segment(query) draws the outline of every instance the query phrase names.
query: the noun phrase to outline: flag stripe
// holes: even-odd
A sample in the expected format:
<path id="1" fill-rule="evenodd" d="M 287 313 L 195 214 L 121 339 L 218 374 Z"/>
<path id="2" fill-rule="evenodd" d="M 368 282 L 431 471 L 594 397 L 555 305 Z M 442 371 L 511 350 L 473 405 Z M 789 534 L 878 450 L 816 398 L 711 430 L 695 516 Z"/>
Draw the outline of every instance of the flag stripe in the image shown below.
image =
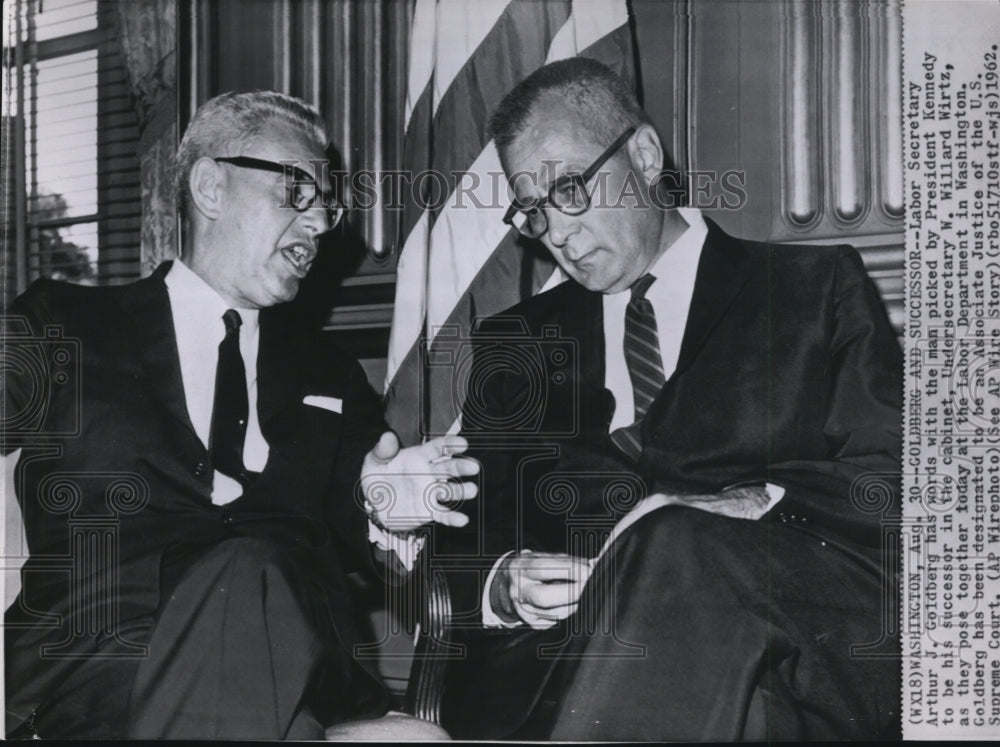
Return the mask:
<path id="1" fill-rule="evenodd" d="M 407 130 L 405 164 L 418 171 L 432 164 L 439 171 L 474 172 L 483 180 L 474 193 L 489 209 L 460 208 L 455 201 L 467 193 L 453 194 L 434 219 L 425 211 L 412 209 L 404 224 L 405 242 L 398 265 L 396 313 L 394 317 L 387 371 L 388 419 L 405 443 L 418 443 L 423 436 L 441 434 L 454 427 L 464 398 L 464 381 L 453 365 L 424 365 L 445 360 L 440 354 L 449 352 L 453 360 L 469 354 L 468 337 L 474 319 L 496 314 L 538 290 L 555 267 L 546 253 L 537 262 L 538 248 L 526 246 L 499 220 L 507 206 L 506 181 L 492 182 L 489 171 L 500 171 L 499 158 L 484 132 L 487 117 L 508 90 L 544 62 L 569 56 L 584 46 L 584 55 L 594 57 L 624 73 L 627 79 L 632 76 L 631 36 L 624 2 L 575 2 L 570 15 L 567 4 L 513 0 L 442 95 L 437 109 L 432 113 L 432 80 L 425 81 L 415 102 Z M 544 22 L 538 20 L 539 7 L 545 9 Z M 565 19 L 561 24 L 553 20 L 560 12 Z M 533 13 L 535 21 L 522 20 Z M 423 332 L 419 321 L 427 320 Z"/>
<path id="2" fill-rule="evenodd" d="M 429 147 L 432 113 L 431 82 L 427 81 L 424 92 L 417 101 L 404 134 L 402 167 L 404 175 L 402 201 L 403 206 L 399 223 L 398 243 L 402 248 L 399 254 L 400 258 L 407 251 L 416 225 L 424 212 L 422 200 L 416 198 L 413 192 L 415 185 L 413 176 L 429 170 L 431 166 L 431 151 Z"/>
<path id="3" fill-rule="evenodd" d="M 438 37 L 435 53 L 434 88 L 434 107 L 436 113 L 453 83 L 461 75 L 466 75 L 470 62 L 475 63 L 476 56 L 491 36 L 495 37 L 497 29 L 512 10 L 511 6 L 523 5 L 525 0 L 482 0 L 438 5 L 438 28 L 461 28 L 462 34 L 444 34 Z M 531 5 L 541 5 L 533 1 Z"/>
<path id="4" fill-rule="evenodd" d="M 461 204 L 456 200 L 450 199 L 431 228 L 428 271 L 435 284 L 434 291 L 427 303 L 428 329 L 444 323 L 451 310 L 467 290 L 469 283 L 509 229 L 501 220 L 508 205 L 506 190 L 500 195 L 495 194 L 498 188 L 490 174 L 499 176 L 502 171 L 498 153 L 490 141 L 467 170 L 478 179 L 479 187 L 473 191 L 481 204 L 492 206 L 481 209 L 470 209 L 469 203 Z M 627 25 L 618 27 L 628 33 Z"/>
<path id="5" fill-rule="evenodd" d="M 502 210 L 472 211 L 466 209 L 465 213 L 479 212 L 498 213 L 482 224 L 485 242 L 473 237 L 464 242 L 450 245 L 448 252 L 438 250 L 431 264 L 407 256 L 415 249 L 422 254 L 441 240 L 436 236 L 429 237 L 423 230 L 411 231 L 397 267 L 397 293 L 396 308 L 405 311 L 394 315 L 387 365 L 387 385 L 402 377 L 420 377 L 420 352 L 413 349 L 421 335 L 417 311 L 423 312 L 425 303 L 405 303 L 403 299 L 413 299 L 424 293 L 428 277 L 435 282 L 435 309 L 429 318 L 429 326 L 453 323 L 454 319 L 464 317 L 459 304 L 470 291 L 471 278 L 477 274 L 489 278 L 488 263 L 492 261 L 506 262 L 510 259 L 496 246 L 507 231 L 501 220 Z M 585 50 L 583 54 L 612 64 L 631 57 L 621 52 L 629 47 L 631 36 L 627 24 L 623 24 Z M 504 305 L 479 304 L 478 314 L 487 315 L 501 311 L 521 299 L 516 286 L 511 289 Z M 497 168 L 500 162 L 491 144 L 480 156 L 481 163 L 493 162 L 485 168 Z M 387 386 L 386 393 L 392 412 L 399 386 L 416 391 L 416 383 L 411 387 L 401 384 Z M 445 298 L 444 290 L 438 283 L 439 273 L 445 278 L 452 277 L 451 290 Z M 437 234 L 454 223 L 446 218 L 435 226 Z M 475 254 L 475 262 L 464 262 Z"/>
<path id="6" fill-rule="evenodd" d="M 434 153 L 434 168 L 447 175 L 453 192 L 455 181 L 452 175 L 465 172 L 489 142 L 488 117 L 513 87 L 546 61 L 549 48 L 557 34 L 571 17 L 569 3 L 540 3 L 534 0 L 513 0 L 485 41 L 474 53 L 435 110 L 433 123 Z"/>
<path id="7" fill-rule="evenodd" d="M 407 92 L 404 111 L 404 131 L 408 128 L 417 103 L 429 87 L 434 71 L 434 51 L 436 47 L 437 27 L 437 0 L 416 0 L 410 29 Z"/>
<path id="8" fill-rule="evenodd" d="M 426 311 L 428 242 L 429 236 L 426 226 L 426 213 L 410 236 L 411 251 L 400 254 L 397 264 L 394 308 L 387 353 L 387 383 L 397 377 L 397 372 L 404 370 L 410 371 L 413 364 L 404 366 L 404 362 L 415 350 L 423 334 Z"/>
<path id="9" fill-rule="evenodd" d="M 504 310 L 538 289 L 554 265 L 544 254 L 533 263 L 536 272 L 529 282 L 531 289 L 527 294 L 520 292 L 527 253 L 534 255 L 534 251 L 519 241 L 515 232 L 511 231 L 502 239 L 440 327 L 448 329 L 448 337 L 434 340 L 427 357 L 432 359 L 448 347 L 458 348 L 464 345 L 463 352 L 468 353 L 467 341 L 475 318 L 481 318 Z M 433 366 L 423 372 L 425 341 L 422 337 L 407 352 L 386 391 L 389 404 L 399 403 L 400 408 L 390 407 L 387 418 L 405 444 L 419 443 L 424 435 L 440 435 L 448 431 L 460 412 L 460 397 L 456 396 L 455 367 Z M 416 403 L 429 400 L 435 403 L 423 420 L 427 433 L 420 432 L 420 422 L 403 411 L 403 403 Z"/>
<path id="10" fill-rule="evenodd" d="M 435 95 L 434 90 L 439 88 L 438 71 L 423 89 L 404 136 L 404 170 L 413 175 L 430 168 L 445 176 L 446 193 L 440 196 L 431 192 L 440 186 L 436 180 L 422 180 L 423 194 L 415 194 L 408 188 L 405 195 L 407 202 L 401 220 L 401 236 L 408 237 L 425 206 L 434 206 L 431 224 L 440 211 L 444 198 L 455 191 L 456 178 L 451 175 L 467 171 L 489 141 L 486 132 L 487 119 L 508 91 L 544 62 L 556 32 L 565 25 L 570 15 L 569 3 L 544 3 L 531 0 L 513 0 L 500 14 L 497 21 L 473 51 L 460 71 L 450 79 L 447 88 Z M 465 47 L 463 34 L 449 34 L 446 39 L 438 38 L 439 48 L 447 50 L 452 41 Z M 459 5 L 467 10 L 478 4 Z M 512 49 L 512 40 L 516 40 L 516 49 Z"/>

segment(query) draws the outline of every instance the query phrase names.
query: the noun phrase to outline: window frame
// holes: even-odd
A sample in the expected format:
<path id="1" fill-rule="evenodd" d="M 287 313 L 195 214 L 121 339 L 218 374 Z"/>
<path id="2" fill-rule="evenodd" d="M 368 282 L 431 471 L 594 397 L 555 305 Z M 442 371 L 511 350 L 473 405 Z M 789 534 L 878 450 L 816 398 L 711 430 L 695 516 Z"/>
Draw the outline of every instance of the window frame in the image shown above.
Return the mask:
<path id="1" fill-rule="evenodd" d="M 108 178 L 115 170 L 104 163 L 112 158 L 102 135 L 115 113 L 106 111 L 108 101 L 118 99 L 118 95 L 106 93 L 108 74 L 117 74 L 119 65 L 125 69 L 120 49 L 116 60 L 109 61 L 113 51 L 108 46 L 116 42 L 114 4 L 103 0 L 94 0 L 95 28 L 72 32 L 39 41 L 35 39 L 40 0 L 13 0 L 14 45 L 3 49 L 3 73 L 11 82 L 9 95 L 17 101 L 17 112 L 7 106 L 14 137 L 8 137 L 5 156 L 15 172 L 7 183 L 14 187 L 14 214 L 6 222 L 9 233 L 4 242 L 14 249 L 13 263 L 8 257 L 4 267 L 4 295 L 7 303 L 37 278 L 49 276 L 41 247 L 42 231 L 89 224 L 95 226 L 97 255 L 91 259 L 93 275 L 84 282 L 98 285 L 137 279 L 140 275 L 139 221 L 141 217 L 138 152 L 128 168 L 136 173 L 134 193 L 123 198 L 108 198 L 104 193 L 116 187 Z M 94 164 L 96 212 L 59 217 L 46 217 L 33 202 L 41 197 L 37 180 L 38 144 L 37 80 L 38 64 L 91 51 L 96 55 L 96 156 Z M 124 211 L 111 209 L 119 202 L 132 203 L 136 217 L 134 253 L 129 247 L 124 255 L 110 241 L 113 234 L 132 232 L 130 227 L 109 229 L 109 224 L 125 211 L 127 217 L 134 217 L 127 204 Z M 133 142 L 138 147 L 138 129 Z M 135 117 L 130 101 L 128 107 Z"/>

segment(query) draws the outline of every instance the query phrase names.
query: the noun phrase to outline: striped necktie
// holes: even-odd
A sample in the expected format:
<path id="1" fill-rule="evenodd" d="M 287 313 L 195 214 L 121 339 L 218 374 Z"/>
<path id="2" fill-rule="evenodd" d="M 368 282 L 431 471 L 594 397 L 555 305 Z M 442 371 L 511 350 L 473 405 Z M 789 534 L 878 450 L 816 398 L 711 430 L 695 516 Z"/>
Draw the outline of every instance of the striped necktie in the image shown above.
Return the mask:
<path id="1" fill-rule="evenodd" d="M 656 277 L 646 273 L 632 287 L 632 291 L 625 318 L 624 353 L 633 389 L 635 421 L 630 425 L 617 429 L 611 433 L 612 442 L 633 459 L 637 460 L 642 450 L 640 434 L 642 420 L 650 405 L 664 385 L 665 379 L 660 352 L 655 314 L 651 302 L 644 296 Z"/>

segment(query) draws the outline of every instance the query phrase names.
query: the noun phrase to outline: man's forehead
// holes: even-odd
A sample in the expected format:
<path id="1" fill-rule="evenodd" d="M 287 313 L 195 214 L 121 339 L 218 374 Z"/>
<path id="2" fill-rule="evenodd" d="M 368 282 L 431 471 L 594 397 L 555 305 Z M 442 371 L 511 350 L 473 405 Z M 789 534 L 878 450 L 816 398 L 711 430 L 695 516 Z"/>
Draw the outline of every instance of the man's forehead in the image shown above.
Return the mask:
<path id="1" fill-rule="evenodd" d="M 298 128 L 290 124 L 279 122 L 266 124 L 248 144 L 253 152 L 245 154 L 279 163 L 290 164 L 301 171 L 304 175 L 321 182 L 321 188 L 326 189 L 329 183 L 329 165 L 326 152 L 316 141 Z"/>
<path id="2" fill-rule="evenodd" d="M 568 170 L 580 170 L 586 168 L 602 150 L 588 130 L 576 121 L 572 111 L 560 106 L 550 106 L 534 113 L 524 128 L 505 149 L 504 164 L 508 171 L 508 177 L 517 172 L 528 172 L 543 176 L 547 174 L 559 174 Z"/>
<path id="3" fill-rule="evenodd" d="M 266 124 L 250 142 L 255 151 L 252 155 L 279 162 L 296 161 L 299 168 L 312 172 L 312 161 L 326 161 L 326 149 L 298 128 L 290 124 L 277 122 Z"/>

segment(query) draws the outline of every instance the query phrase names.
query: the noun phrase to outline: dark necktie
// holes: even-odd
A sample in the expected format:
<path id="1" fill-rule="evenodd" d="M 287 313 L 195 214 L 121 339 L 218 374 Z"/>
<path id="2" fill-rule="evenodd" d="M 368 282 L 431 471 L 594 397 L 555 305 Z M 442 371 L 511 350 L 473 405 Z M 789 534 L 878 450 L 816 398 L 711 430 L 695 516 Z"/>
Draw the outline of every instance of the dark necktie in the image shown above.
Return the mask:
<path id="1" fill-rule="evenodd" d="M 644 296 L 656 278 L 650 274 L 645 274 L 633 285 L 631 298 L 627 307 L 625 319 L 624 353 L 633 389 L 635 420 L 631 425 L 616 429 L 611 435 L 613 442 L 624 452 L 634 459 L 638 459 L 642 449 L 640 435 L 641 423 L 650 405 L 665 383 L 665 379 L 660 352 L 655 314 L 651 302 Z"/>
<path id="2" fill-rule="evenodd" d="M 215 383 L 214 400 L 210 429 L 209 448 L 214 468 L 246 486 L 257 474 L 246 471 L 243 462 L 243 452 L 249 409 L 245 366 L 239 349 L 239 330 L 243 320 L 237 311 L 229 308 L 222 317 L 226 328 L 225 337 L 220 344 Z"/>

